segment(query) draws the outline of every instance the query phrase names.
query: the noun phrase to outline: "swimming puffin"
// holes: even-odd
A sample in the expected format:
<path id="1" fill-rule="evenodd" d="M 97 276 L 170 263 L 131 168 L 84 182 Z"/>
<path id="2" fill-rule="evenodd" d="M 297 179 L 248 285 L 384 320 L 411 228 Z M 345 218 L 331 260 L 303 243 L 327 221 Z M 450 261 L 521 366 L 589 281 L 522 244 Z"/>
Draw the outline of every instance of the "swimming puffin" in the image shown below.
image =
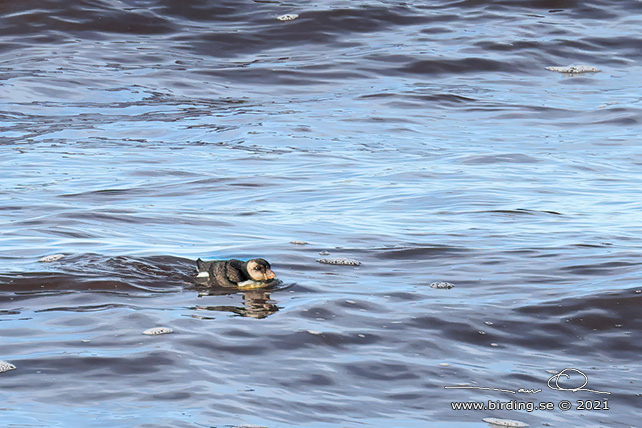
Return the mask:
<path id="1" fill-rule="evenodd" d="M 261 258 L 252 259 L 245 262 L 238 259 L 206 261 L 202 261 L 200 258 L 196 261 L 198 274 L 196 278 L 199 283 L 210 287 L 214 286 L 223 287 L 233 287 L 243 289 L 249 289 L 265 287 L 271 281 L 277 277 L 271 269 L 270 263 Z"/>

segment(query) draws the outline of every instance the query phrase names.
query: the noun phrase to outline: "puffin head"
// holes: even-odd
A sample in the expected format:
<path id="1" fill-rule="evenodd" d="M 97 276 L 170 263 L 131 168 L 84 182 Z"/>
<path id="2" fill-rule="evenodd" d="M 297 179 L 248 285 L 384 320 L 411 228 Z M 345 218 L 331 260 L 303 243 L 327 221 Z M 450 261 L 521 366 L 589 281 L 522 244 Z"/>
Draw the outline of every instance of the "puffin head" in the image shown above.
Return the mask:
<path id="1" fill-rule="evenodd" d="M 247 262 L 247 270 L 248 274 L 252 280 L 257 281 L 268 281 L 276 277 L 275 273 L 272 271 L 269 262 L 261 258 L 252 259 Z"/>

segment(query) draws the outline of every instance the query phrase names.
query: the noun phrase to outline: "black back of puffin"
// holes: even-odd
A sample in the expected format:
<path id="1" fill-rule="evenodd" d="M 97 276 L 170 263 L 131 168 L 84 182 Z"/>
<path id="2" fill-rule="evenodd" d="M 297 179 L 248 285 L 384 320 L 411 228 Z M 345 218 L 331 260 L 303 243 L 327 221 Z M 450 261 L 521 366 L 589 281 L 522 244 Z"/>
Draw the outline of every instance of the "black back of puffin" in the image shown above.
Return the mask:
<path id="1" fill-rule="evenodd" d="M 267 260 L 260 258 L 251 259 L 247 261 L 242 261 L 237 259 L 204 261 L 199 258 L 196 262 L 197 271 L 196 280 L 197 284 L 209 287 L 223 287 L 228 288 L 251 289 L 263 288 L 269 286 L 274 280 L 276 276 Z"/>

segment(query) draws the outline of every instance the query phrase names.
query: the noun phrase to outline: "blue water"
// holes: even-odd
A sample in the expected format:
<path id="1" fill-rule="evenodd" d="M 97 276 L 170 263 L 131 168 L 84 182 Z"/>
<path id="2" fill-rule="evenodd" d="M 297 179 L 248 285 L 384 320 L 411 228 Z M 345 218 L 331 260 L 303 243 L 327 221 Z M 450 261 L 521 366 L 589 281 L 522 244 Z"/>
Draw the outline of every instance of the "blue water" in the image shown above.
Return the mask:
<path id="1" fill-rule="evenodd" d="M 640 402 L 640 256 L 642 248 L 642 152 L 639 144 L 640 100 L 640 2 L 549 0 L 403 2 L 264 2 L 84 1 L 71 4 L 53 1 L 0 4 L 0 239 L 0 358 L 18 368 L 0 375 L 0 418 L 10 427 L 160 427 L 308 426 L 313 427 L 482 427 L 487 416 L 514 419 L 536 426 L 635 426 Z M 594 393 L 553 391 L 545 387 L 551 371 L 568 367 L 588 373 L 591 388 L 610 391 L 611 411 L 453 411 L 451 401 L 603 399 Z M 206 292 L 193 286 L 192 260 L 204 258 L 268 258 L 284 287 L 267 292 Z M 443 388 L 463 383 L 496 388 L 543 387 L 538 396 Z M 600 72 L 570 75 L 545 70 L 545 66 L 592 65 Z M 362 261 L 359 267 L 319 264 L 323 257 L 345 257 Z M 146 337 L 141 331 L 161 324 L 175 329 L 173 335 Z M 433 280 L 456 284 L 450 291 L 431 288 Z M 52 253 L 66 256 L 53 263 L 37 262 Z M 278 15 L 299 13 L 294 21 L 281 22 Z"/>

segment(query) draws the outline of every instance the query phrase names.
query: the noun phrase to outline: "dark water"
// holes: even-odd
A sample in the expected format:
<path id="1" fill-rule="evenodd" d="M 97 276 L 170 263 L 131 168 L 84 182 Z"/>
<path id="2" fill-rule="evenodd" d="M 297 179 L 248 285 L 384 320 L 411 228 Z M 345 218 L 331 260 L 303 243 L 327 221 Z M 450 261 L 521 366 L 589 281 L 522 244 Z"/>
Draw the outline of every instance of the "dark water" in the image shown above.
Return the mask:
<path id="1" fill-rule="evenodd" d="M 9 427 L 484 427 L 486 417 L 517 419 L 535 427 L 639 427 L 642 386 L 641 252 L 642 248 L 641 50 L 641 1 L 512 0 L 335 2 L 108 0 L 0 2 L 0 358 L 18 367 L 0 375 L 0 422 Z M 268 258 L 284 285 L 269 291 L 203 293 L 191 284 L 193 258 Z M 609 410 L 497 411 L 452 411 L 452 401 L 561 401 L 609 399 Z M 574 367 L 587 375 L 589 391 L 555 391 L 546 386 L 552 372 Z M 576 64 L 592 65 L 601 72 L 568 76 L 544 68 Z M 539 394 L 444 388 L 461 385 L 506 389 L 542 388 Z M 359 267 L 318 264 L 319 257 L 345 257 L 362 261 Z M 143 336 L 144 329 L 171 326 L 172 335 Z M 36 260 L 59 252 L 67 257 L 48 264 Z M 432 281 L 451 281 L 452 290 L 430 288 Z M 567 388 L 579 387 L 577 373 L 564 383 Z M 291 22 L 275 19 L 288 12 L 300 15 Z"/>

